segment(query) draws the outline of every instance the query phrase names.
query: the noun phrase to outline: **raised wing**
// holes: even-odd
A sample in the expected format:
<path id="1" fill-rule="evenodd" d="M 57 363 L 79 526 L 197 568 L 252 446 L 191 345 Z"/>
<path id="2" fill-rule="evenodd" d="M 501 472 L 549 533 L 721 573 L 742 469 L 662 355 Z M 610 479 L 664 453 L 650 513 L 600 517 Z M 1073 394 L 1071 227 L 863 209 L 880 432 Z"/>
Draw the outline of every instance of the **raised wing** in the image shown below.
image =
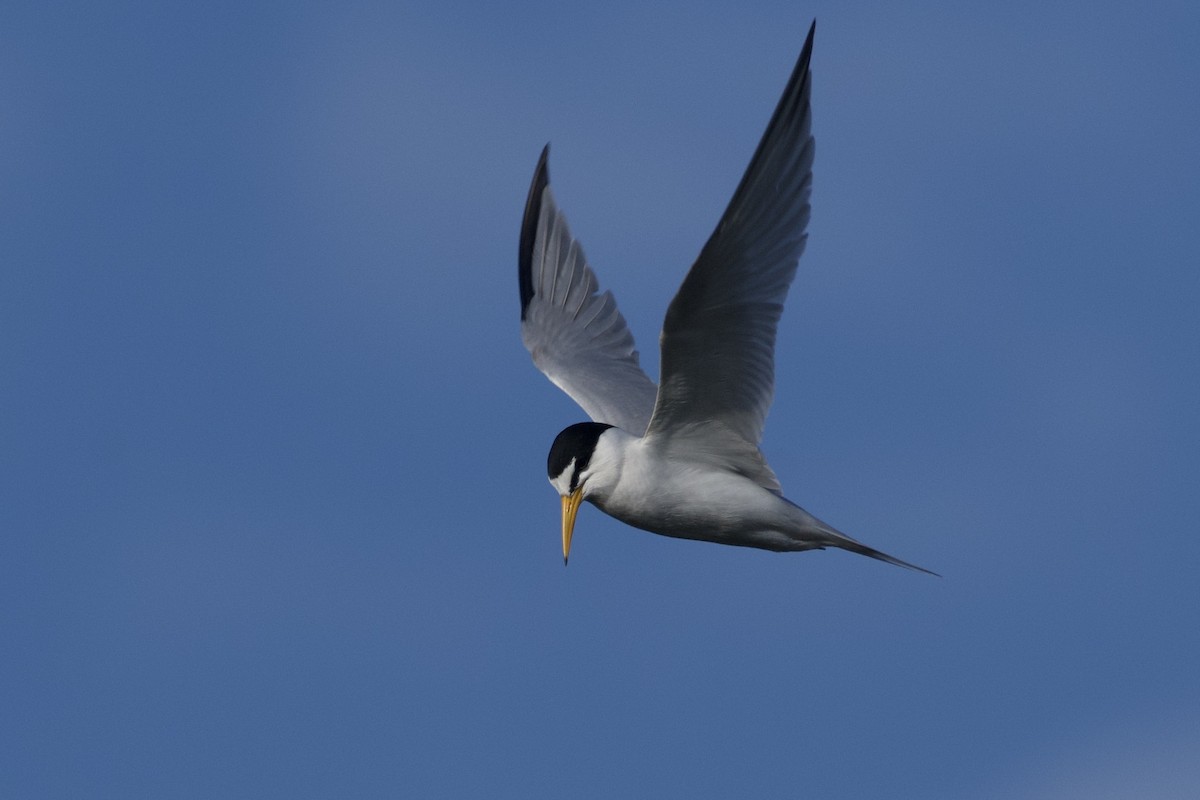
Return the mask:
<path id="1" fill-rule="evenodd" d="M 645 432 L 655 405 L 656 386 L 641 368 L 631 333 L 610 292 L 598 293 L 598 283 L 578 242 L 571 235 L 565 218 L 558 210 L 549 187 L 547 144 L 538 161 L 525 208 L 519 247 L 519 279 L 523 341 L 537 367 L 556 385 L 577 402 L 594 421 L 608 423 L 640 436 Z"/>
<path id="2" fill-rule="evenodd" d="M 806 239 L 814 151 L 810 107 L 811 81 L 809 69 L 815 26 L 814 22 L 793 72 L 760 143 L 726 211 L 670 305 L 664 323 L 661 341 L 661 388 L 647 436 L 677 437 L 681 448 L 698 439 L 686 434 L 703 430 L 705 440 L 730 459 L 728 466 L 758 479 L 764 485 L 778 492 L 778 485 L 757 450 L 774 391 L 774 348 L 778 321 Z"/>

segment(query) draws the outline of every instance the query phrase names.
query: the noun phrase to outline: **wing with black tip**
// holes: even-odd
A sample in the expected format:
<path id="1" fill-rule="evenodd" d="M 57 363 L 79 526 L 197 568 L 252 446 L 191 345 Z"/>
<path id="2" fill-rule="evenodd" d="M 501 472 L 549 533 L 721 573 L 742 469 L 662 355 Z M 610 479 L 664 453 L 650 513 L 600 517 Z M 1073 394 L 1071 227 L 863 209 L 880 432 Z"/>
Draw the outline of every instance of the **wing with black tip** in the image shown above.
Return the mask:
<path id="1" fill-rule="evenodd" d="M 519 246 L 519 278 L 522 338 L 536 365 L 551 381 L 575 400 L 594 421 L 610 424 L 640 436 L 645 432 L 654 408 L 657 388 L 640 366 L 633 338 L 609 291 L 602 292 L 579 244 L 571 235 L 565 218 L 558 209 L 549 186 L 548 145 L 539 158 L 526 205 Z"/>

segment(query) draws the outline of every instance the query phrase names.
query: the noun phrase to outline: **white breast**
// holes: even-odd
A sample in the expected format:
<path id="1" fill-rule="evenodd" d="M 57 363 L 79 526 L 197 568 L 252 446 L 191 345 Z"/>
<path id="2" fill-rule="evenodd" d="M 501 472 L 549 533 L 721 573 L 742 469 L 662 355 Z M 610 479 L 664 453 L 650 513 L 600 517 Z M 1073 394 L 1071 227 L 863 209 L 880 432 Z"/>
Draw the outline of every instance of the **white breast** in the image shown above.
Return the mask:
<path id="1" fill-rule="evenodd" d="M 608 514 L 634 527 L 669 536 L 737 544 L 763 544 L 762 540 L 779 538 L 789 526 L 790 505 L 756 483 L 736 473 L 714 468 L 712 464 L 667 457 L 646 440 L 612 428 L 601 437 L 592 461 L 585 497 Z"/>

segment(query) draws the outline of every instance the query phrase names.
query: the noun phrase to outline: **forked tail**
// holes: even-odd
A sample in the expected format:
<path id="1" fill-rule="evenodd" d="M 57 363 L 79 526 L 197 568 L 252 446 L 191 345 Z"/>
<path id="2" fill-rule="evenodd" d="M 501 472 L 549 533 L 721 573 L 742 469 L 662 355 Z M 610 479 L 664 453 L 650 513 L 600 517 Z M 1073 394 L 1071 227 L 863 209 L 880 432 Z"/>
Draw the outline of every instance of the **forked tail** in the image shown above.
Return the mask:
<path id="1" fill-rule="evenodd" d="M 799 538 L 804 541 L 819 543 L 818 547 L 835 547 L 901 567 L 931 575 L 941 577 L 938 573 L 897 558 L 863 544 L 818 519 L 802 508 L 783 498 L 791 507 L 795 518 L 803 532 Z"/>

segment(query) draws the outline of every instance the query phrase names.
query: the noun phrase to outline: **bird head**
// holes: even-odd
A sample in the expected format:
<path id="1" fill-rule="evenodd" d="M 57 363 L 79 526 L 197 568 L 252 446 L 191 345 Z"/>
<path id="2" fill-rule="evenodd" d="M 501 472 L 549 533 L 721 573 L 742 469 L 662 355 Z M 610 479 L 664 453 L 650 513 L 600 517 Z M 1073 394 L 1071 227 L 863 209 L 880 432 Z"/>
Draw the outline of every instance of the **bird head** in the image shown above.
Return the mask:
<path id="1" fill-rule="evenodd" d="M 584 422 L 570 426 L 559 433 L 550 450 L 547 462 L 548 479 L 561 496 L 562 504 L 562 537 L 564 565 L 568 559 L 575 519 L 580 505 L 586 494 L 587 481 L 590 476 L 589 466 L 601 435 L 613 426 L 604 423 Z"/>

